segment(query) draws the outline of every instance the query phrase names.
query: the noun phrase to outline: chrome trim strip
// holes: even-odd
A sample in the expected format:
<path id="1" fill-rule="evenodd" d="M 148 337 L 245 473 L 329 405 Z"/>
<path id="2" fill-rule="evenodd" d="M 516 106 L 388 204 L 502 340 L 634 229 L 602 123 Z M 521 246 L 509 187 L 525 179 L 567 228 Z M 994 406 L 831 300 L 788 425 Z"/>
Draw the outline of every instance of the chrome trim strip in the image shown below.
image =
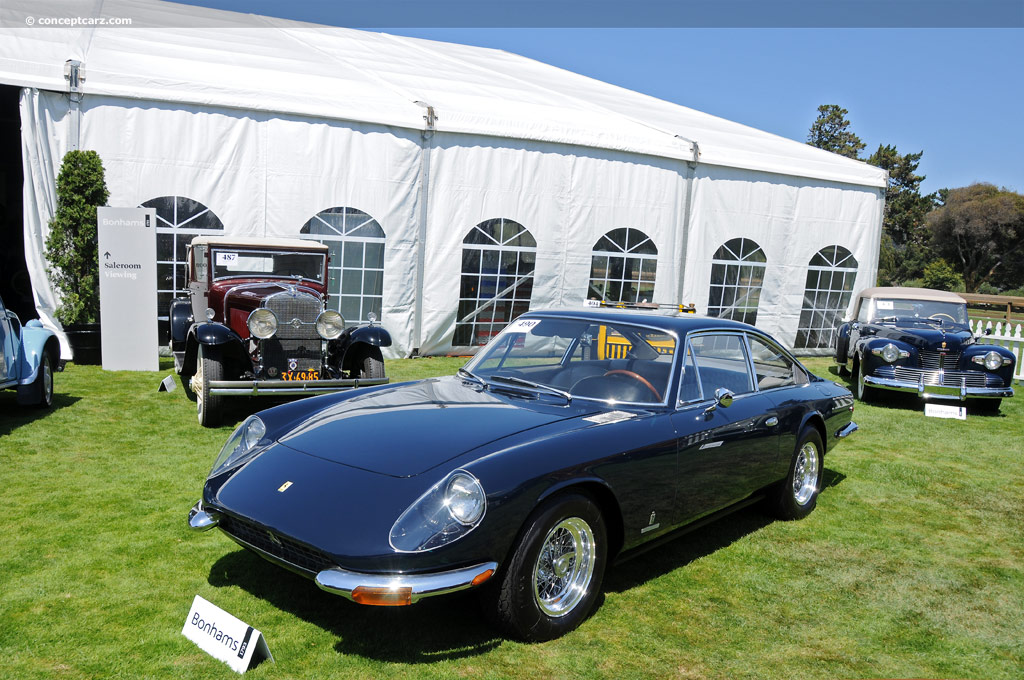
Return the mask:
<path id="1" fill-rule="evenodd" d="M 312 395 L 337 391 L 341 389 L 388 384 L 391 379 L 386 378 L 364 379 L 357 378 L 347 379 L 296 381 L 272 380 L 264 380 L 210 381 L 210 394 L 241 395 L 248 395 L 252 396 L 301 393 Z"/>
<path id="2" fill-rule="evenodd" d="M 871 376 L 864 376 L 865 385 L 882 389 L 905 392 L 911 392 L 923 397 L 929 397 L 941 399 L 955 399 L 963 401 L 969 398 L 1006 398 L 1014 396 L 1014 391 L 1012 387 L 995 388 L 988 388 L 926 384 L 922 382 L 909 382 L 886 378 L 882 378 Z"/>
<path id="3" fill-rule="evenodd" d="M 856 432 L 859 428 L 855 422 L 852 421 L 846 425 L 835 433 L 835 437 L 838 439 L 844 438 Z"/>
<path id="4" fill-rule="evenodd" d="M 315 578 L 317 586 L 328 592 L 352 599 L 352 593 L 357 587 L 376 588 L 411 588 L 411 601 L 415 603 L 422 598 L 454 592 L 471 587 L 473 580 L 488 571 L 496 572 L 498 567 L 497 562 L 488 562 L 470 567 L 448 571 L 424 574 L 370 574 L 354 572 L 337 567 L 326 569 L 318 573 Z"/>
<path id="5" fill-rule="evenodd" d="M 202 502 L 198 501 L 190 510 L 188 516 L 188 523 L 191 529 L 202 532 L 209 530 L 217 526 L 220 520 L 220 515 L 213 512 L 207 512 L 202 509 Z"/>

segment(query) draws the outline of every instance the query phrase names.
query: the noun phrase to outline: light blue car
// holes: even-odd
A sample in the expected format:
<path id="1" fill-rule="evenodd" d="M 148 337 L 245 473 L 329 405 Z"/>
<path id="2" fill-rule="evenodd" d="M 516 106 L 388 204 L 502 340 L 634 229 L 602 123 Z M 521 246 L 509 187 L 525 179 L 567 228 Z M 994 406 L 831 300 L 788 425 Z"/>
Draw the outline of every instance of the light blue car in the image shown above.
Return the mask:
<path id="1" fill-rule="evenodd" d="M 8 310 L 0 298 L 0 389 L 17 388 L 17 403 L 45 408 L 52 406 L 53 398 L 53 372 L 60 369 L 58 339 L 53 332 L 43 327 L 39 320 L 31 320 L 23 327 L 16 313 Z"/>

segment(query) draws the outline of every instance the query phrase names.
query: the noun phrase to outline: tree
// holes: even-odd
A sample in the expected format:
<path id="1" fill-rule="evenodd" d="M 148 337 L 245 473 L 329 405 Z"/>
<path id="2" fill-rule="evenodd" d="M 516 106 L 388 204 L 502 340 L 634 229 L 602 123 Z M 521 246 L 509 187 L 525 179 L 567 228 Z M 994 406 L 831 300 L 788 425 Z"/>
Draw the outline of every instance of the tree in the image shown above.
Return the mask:
<path id="1" fill-rule="evenodd" d="M 960 267 L 967 292 L 976 292 L 981 285 L 986 283 L 1003 288 L 1020 286 L 1024 281 L 1024 196 L 986 183 L 980 183 L 948 191 L 943 205 L 932 212 L 927 221 L 932 233 L 932 243 L 934 251 Z"/>
<path id="2" fill-rule="evenodd" d="M 818 117 L 811 126 L 808 136 L 807 143 L 812 146 L 855 159 L 859 158 L 860 151 L 864 149 L 865 145 L 857 135 L 848 130 L 850 124 L 846 117 L 849 111 L 834 104 L 826 104 L 818 106 Z"/>
<path id="3" fill-rule="evenodd" d="M 867 159 L 868 163 L 884 169 L 888 172 L 883 223 L 883 237 L 879 265 L 879 281 L 884 285 L 895 285 L 920 276 L 926 264 L 933 259 L 930 244 L 931 234 L 926 223 L 926 216 L 936 205 L 936 194 L 920 195 L 920 185 L 926 176 L 916 174 L 923 152 L 900 154 L 893 145 L 879 145 L 878 150 Z"/>
<path id="4" fill-rule="evenodd" d="M 57 180 L 57 208 L 49 226 L 49 234 L 46 241 L 46 256 L 50 266 L 48 272 L 51 280 L 62 298 L 56 316 L 64 324 L 91 323 L 99 321 L 99 274 L 97 228 L 97 206 L 105 205 L 109 195 L 104 178 L 104 170 L 99 155 L 94 151 L 71 150 L 65 155 Z"/>

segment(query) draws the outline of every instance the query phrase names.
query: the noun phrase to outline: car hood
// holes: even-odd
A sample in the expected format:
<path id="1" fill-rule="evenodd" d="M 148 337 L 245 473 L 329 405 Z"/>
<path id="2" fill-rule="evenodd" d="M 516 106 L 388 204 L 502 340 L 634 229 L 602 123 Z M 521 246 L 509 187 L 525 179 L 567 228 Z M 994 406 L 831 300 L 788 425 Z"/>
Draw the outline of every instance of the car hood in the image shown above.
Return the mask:
<path id="1" fill-rule="evenodd" d="M 961 326 L 955 326 L 943 328 L 918 326 L 910 324 L 904 325 L 890 325 L 874 325 L 872 328 L 876 337 L 902 342 L 918 349 L 927 349 L 939 347 L 944 341 L 949 351 L 960 352 L 961 348 L 973 342 L 973 333 Z"/>
<path id="2" fill-rule="evenodd" d="M 601 404 L 580 402 L 567 405 L 560 401 L 553 403 L 545 396 L 538 398 L 535 394 L 495 393 L 483 390 L 477 385 L 450 376 L 404 384 L 331 404 L 310 414 L 277 439 L 280 444 L 304 453 L 349 466 L 396 477 L 414 476 L 474 449 L 516 434 L 602 410 Z"/>

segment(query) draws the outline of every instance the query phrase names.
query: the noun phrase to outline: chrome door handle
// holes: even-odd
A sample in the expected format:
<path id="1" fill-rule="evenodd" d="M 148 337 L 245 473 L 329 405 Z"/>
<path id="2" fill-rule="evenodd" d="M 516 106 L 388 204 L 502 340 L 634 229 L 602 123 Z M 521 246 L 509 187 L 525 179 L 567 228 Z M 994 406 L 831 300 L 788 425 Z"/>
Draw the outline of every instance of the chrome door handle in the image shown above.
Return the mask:
<path id="1" fill-rule="evenodd" d="M 777 425 L 779 421 L 777 417 L 772 416 L 766 419 L 765 424 L 770 427 Z"/>

